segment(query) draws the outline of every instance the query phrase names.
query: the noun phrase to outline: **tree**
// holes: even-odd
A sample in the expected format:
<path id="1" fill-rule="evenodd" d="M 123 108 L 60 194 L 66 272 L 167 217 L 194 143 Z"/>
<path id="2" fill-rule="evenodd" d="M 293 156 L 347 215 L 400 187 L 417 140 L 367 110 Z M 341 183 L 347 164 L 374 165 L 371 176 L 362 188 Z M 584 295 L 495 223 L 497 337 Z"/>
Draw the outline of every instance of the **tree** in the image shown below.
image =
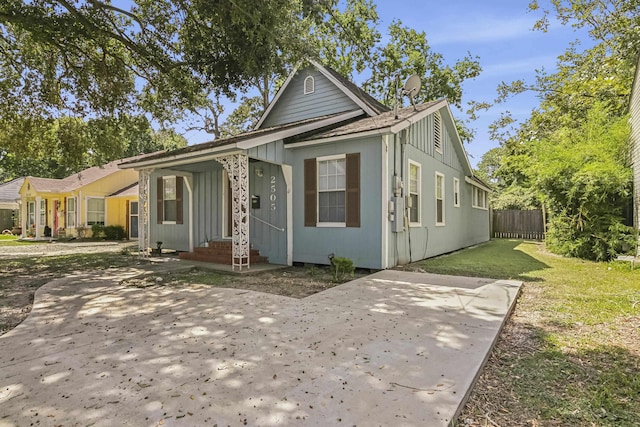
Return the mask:
<path id="1" fill-rule="evenodd" d="M 632 173 L 628 163 L 627 149 L 629 138 L 628 116 L 615 116 L 601 104 L 596 104 L 587 114 L 586 120 L 578 127 L 567 127 L 556 130 L 549 138 L 535 142 L 529 172 L 533 185 L 541 194 L 550 214 L 546 243 L 548 248 L 557 253 L 565 255 L 598 260 L 609 260 L 619 253 L 633 247 L 635 239 L 631 229 L 623 225 L 623 210 L 631 201 Z"/>

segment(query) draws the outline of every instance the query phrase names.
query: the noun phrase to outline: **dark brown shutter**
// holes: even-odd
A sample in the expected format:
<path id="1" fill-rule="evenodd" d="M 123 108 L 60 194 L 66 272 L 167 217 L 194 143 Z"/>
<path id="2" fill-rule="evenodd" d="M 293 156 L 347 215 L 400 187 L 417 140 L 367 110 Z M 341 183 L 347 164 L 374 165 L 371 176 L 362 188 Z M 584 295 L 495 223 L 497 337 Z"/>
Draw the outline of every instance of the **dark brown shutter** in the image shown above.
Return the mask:
<path id="1" fill-rule="evenodd" d="M 183 224 L 183 176 L 177 176 L 176 179 L 176 224 Z"/>
<path id="2" fill-rule="evenodd" d="M 158 224 L 162 224 L 163 220 L 163 178 L 158 176 L 157 181 L 157 222 Z"/>
<path id="3" fill-rule="evenodd" d="M 304 225 L 308 227 L 315 227 L 317 223 L 317 183 L 316 158 L 305 159 L 304 164 Z"/>
<path id="4" fill-rule="evenodd" d="M 346 154 L 346 227 L 360 227 L 360 153 Z"/>

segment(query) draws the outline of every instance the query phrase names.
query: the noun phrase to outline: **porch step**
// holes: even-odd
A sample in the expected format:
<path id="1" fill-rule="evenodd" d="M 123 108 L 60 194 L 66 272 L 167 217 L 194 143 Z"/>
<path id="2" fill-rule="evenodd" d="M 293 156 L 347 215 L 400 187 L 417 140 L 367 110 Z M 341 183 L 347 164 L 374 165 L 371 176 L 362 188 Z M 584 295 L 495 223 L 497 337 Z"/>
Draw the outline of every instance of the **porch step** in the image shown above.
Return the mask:
<path id="1" fill-rule="evenodd" d="M 194 251 L 187 253 L 185 252 L 178 254 L 181 259 L 231 265 L 232 263 L 232 242 L 228 241 L 212 241 L 208 243 L 208 247 L 200 247 L 194 248 Z M 268 258 L 260 255 L 258 250 L 254 249 L 250 249 L 250 264 L 264 263 L 268 262 Z"/>

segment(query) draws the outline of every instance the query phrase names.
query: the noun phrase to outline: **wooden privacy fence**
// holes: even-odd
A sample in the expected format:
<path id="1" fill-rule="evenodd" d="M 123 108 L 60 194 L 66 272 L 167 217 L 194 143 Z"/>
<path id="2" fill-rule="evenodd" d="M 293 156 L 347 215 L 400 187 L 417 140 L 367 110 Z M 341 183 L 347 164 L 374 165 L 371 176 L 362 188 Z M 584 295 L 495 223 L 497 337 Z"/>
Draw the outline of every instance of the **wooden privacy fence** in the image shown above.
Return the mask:
<path id="1" fill-rule="evenodd" d="M 540 240 L 544 240 L 544 227 L 543 214 L 541 210 L 492 210 L 492 237 L 497 238 L 511 238 Z"/>

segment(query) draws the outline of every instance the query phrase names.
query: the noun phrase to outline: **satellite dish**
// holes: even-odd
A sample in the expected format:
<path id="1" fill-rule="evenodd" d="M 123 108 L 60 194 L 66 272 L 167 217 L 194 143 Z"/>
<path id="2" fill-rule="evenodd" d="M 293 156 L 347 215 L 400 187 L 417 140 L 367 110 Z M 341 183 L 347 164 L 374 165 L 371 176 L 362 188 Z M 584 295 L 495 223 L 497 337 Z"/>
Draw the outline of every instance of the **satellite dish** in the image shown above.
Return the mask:
<path id="1" fill-rule="evenodd" d="M 415 110 L 416 108 L 415 101 L 414 97 L 418 94 L 421 88 L 421 81 L 420 77 L 416 74 L 409 77 L 404 86 L 403 90 L 403 94 L 409 97 Z"/>

